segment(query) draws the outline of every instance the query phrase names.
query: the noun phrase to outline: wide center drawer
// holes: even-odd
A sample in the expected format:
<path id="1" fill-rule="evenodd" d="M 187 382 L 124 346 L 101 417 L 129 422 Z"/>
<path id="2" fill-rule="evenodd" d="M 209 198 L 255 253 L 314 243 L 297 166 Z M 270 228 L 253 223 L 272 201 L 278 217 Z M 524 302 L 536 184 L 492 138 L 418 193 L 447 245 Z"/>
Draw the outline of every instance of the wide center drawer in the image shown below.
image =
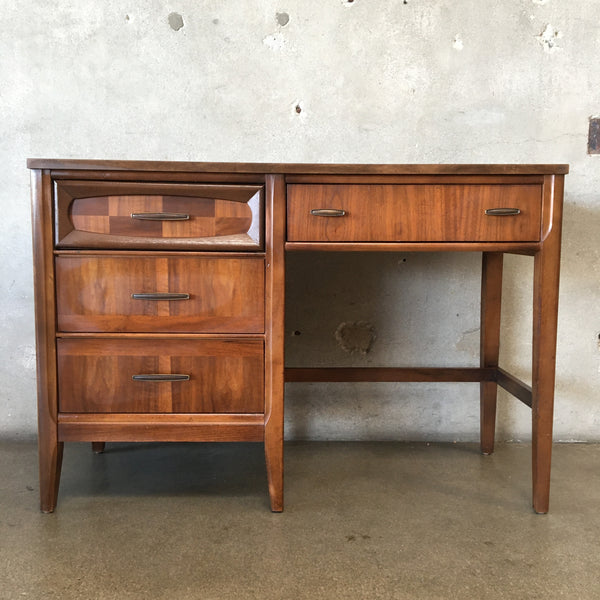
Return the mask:
<path id="1" fill-rule="evenodd" d="M 60 412 L 77 413 L 262 413 L 264 409 L 264 349 L 262 340 L 213 340 L 87 339 L 61 339 L 57 340 L 59 407 Z"/>
<path id="2" fill-rule="evenodd" d="M 288 184 L 287 191 L 288 242 L 464 242 L 539 241 L 541 233 L 541 213 L 542 193 L 541 184 Z"/>
<path id="3" fill-rule="evenodd" d="M 264 333 L 264 259 L 259 257 L 130 256 L 74 255 L 63 255 L 56 258 L 58 330 L 62 332 L 83 332 L 260 333 Z"/>

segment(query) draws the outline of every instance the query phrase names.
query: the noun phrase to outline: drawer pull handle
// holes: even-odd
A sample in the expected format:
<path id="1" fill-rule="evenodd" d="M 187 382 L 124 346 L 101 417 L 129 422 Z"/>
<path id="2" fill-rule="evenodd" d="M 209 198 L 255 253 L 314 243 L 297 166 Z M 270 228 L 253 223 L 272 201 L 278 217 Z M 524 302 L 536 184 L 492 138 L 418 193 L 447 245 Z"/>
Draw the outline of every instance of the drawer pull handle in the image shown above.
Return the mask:
<path id="1" fill-rule="evenodd" d="M 168 300 L 166 301 L 175 300 L 186 300 L 190 299 L 190 295 L 186 293 L 134 293 L 130 295 L 132 299 L 148 300 L 157 301 Z"/>
<path id="2" fill-rule="evenodd" d="M 510 216 L 519 215 L 521 211 L 517 208 L 492 208 L 485 210 L 485 214 L 489 216 Z"/>
<path id="3" fill-rule="evenodd" d="M 134 381 L 166 382 L 186 381 L 190 380 L 190 376 L 186 374 L 139 374 L 131 376 Z"/>
<path id="4" fill-rule="evenodd" d="M 169 213 L 165 212 L 153 213 L 150 212 L 146 213 L 132 213 L 131 216 L 132 219 L 140 220 L 161 221 L 176 221 L 189 220 L 190 218 L 189 214 L 181 213 Z"/>
<path id="5" fill-rule="evenodd" d="M 346 214 L 345 210 L 339 209 L 324 208 L 322 209 L 311 209 L 310 214 L 314 216 L 333 217 L 340 217 Z"/>

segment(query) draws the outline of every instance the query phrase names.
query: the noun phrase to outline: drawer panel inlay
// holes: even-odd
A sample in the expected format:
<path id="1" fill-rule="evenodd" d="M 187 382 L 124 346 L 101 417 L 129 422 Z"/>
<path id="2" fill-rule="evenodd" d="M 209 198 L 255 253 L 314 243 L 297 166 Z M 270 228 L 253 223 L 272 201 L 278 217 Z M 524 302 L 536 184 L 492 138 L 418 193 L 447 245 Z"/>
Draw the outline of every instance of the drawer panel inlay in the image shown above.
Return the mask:
<path id="1" fill-rule="evenodd" d="M 57 343 L 58 363 L 59 411 L 70 413 L 259 413 L 264 412 L 264 365 L 262 340 L 157 340 L 150 342 L 146 339 L 58 339 Z"/>
<path id="2" fill-rule="evenodd" d="M 146 248 L 167 247 L 213 249 L 256 250 L 262 248 L 262 187 L 241 185 L 146 184 L 123 182 L 93 182 L 66 181 L 56 183 L 56 244 L 58 248 Z"/>
<path id="3" fill-rule="evenodd" d="M 141 256 L 137 257 L 95 256 L 63 256 L 56 257 L 58 331 L 66 332 L 160 332 L 183 333 L 199 332 L 210 333 L 264 333 L 264 259 L 256 257 Z"/>
<path id="4" fill-rule="evenodd" d="M 395 185 L 375 184 L 289 184 L 287 188 L 288 221 L 287 240 L 294 242 L 512 242 L 539 241 L 541 234 L 541 215 L 542 193 L 540 185 L 414 184 Z"/>

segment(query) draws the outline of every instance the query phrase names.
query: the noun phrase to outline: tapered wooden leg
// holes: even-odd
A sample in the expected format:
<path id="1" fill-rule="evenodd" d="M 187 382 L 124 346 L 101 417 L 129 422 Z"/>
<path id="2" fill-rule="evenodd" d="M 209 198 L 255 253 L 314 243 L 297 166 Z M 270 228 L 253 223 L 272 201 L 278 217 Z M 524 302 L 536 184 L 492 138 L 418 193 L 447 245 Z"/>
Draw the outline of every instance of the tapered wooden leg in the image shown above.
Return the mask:
<path id="1" fill-rule="evenodd" d="M 60 480 L 64 443 L 51 440 L 45 440 L 41 437 L 38 443 L 39 457 L 40 504 L 41 511 L 45 513 L 49 513 L 53 512 L 56 506 Z"/>
<path id="2" fill-rule="evenodd" d="M 266 313 L 267 317 L 265 351 L 265 425 L 264 444 L 271 510 L 280 513 L 283 509 L 283 450 L 284 398 L 284 311 L 285 277 L 284 268 L 285 254 L 284 250 L 285 232 L 285 207 L 286 199 L 284 178 L 279 175 L 269 175 L 266 181 L 266 201 L 270 209 L 267 213 L 266 226 Z"/>
<path id="3" fill-rule="evenodd" d="M 503 259 L 503 254 L 494 252 L 484 252 L 482 263 L 481 312 L 480 347 L 480 363 L 482 367 L 498 367 L 501 306 Z M 480 382 L 480 434 L 481 452 L 486 455 L 492 453 L 494 449 L 497 393 L 497 383 L 493 381 Z"/>
<path id="4" fill-rule="evenodd" d="M 545 245 L 543 250 L 536 255 L 534 261 L 533 349 L 532 388 L 532 452 L 533 504 L 534 510 L 539 513 L 547 513 L 549 506 L 549 499 L 552 441 L 555 374 L 556 335 L 558 303 L 559 265 L 558 248 Z"/>
<path id="5" fill-rule="evenodd" d="M 91 445 L 92 447 L 92 451 L 97 454 L 104 452 L 105 448 L 105 442 L 92 442 Z"/>
<path id="6" fill-rule="evenodd" d="M 270 504 L 272 512 L 279 512 L 283 511 L 283 428 L 280 428 L 280 432 L 275 431 L 276 427 L 268 427 L 265 432 L 265 454 L 268 482 Z"/>

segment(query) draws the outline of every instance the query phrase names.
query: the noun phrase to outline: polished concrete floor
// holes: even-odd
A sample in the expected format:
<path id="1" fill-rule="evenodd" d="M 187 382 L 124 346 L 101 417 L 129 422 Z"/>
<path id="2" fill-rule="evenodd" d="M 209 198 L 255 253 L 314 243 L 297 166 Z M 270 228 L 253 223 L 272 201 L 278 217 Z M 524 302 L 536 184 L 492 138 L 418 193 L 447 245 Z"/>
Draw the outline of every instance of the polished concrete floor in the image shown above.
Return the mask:
<path id="1" fill-rule="evenodd" d="M 104 454 L 93 455 L 88 444 L 67 444 L 57 511 L 49 516 L 39 513 L 35 443 L 0 442 L 0 598 L 5 599 L 261 599 L 512 599 L 600 599 L 600 445 L 559 445 L 555 446 L 550 514 L 537 516 L 530 508 L 530 446 L 502 444 L 493 456 L 482 457 L 473 444 L 335 443 L 294 443 L 286 445 L 286 511 L 273 515 L 268 508 L 262 448 L 260 444 L 109 444 Z"/>

